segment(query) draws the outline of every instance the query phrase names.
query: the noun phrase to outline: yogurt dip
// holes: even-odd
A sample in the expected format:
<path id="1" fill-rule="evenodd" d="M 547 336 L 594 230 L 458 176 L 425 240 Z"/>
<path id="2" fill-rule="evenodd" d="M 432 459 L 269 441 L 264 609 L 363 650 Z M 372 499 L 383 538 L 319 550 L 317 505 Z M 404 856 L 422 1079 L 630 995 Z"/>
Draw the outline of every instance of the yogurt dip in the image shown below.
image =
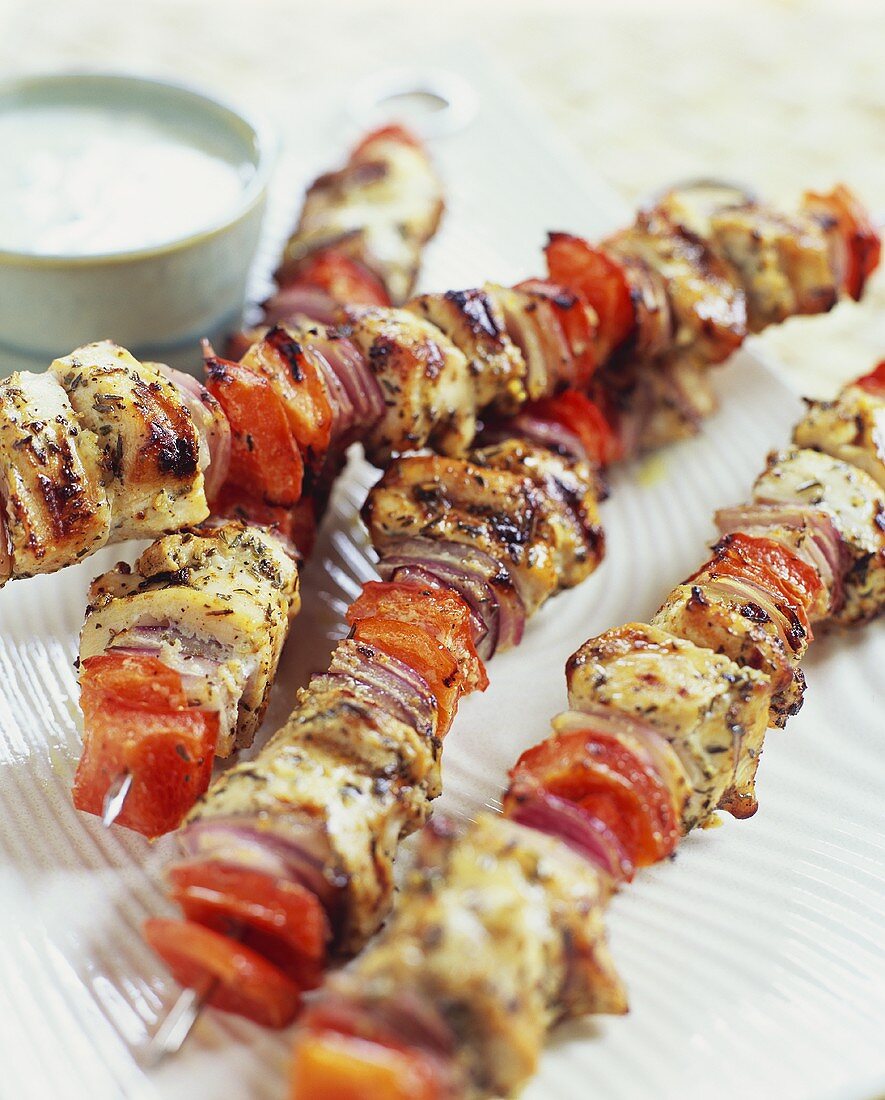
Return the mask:
<path id="1" fill-rule="evenodd" d="M 173 242 L 215 226 L 231 212 L 256 171 L 253 163 L 238 160 L 220 142 L 214 149 L 210 135 L 188 131 L 173 118 L 129 107 L 90 105 L 74 101 L 68 104 L 4 104 L 0 109 L 0 147 L 3 151 L 3 167 L 0 173 L 0 250 L 40 256 L 92 256 L 135 251 Z"/>

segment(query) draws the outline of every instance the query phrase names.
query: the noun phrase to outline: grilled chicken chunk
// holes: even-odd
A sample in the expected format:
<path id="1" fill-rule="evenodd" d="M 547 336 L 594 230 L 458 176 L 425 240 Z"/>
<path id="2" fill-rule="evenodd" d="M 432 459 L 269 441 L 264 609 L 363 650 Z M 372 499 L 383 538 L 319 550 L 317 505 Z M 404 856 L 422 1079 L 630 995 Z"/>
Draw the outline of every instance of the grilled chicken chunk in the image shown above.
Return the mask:
<path id="1" fill-rule="evenodd" d="M 681 821 L 684 833 L 707 820 L 718 807 L 744 818 L 755 811 L 754 779 L 767 726 L 772 693 L 770 681 L 763 673 L 738 665 L 728 657 L 653 625 L 630 623 L 588 641 L 569 660 L 566 667 L 570 708 L 591 712 L 598 707 L 611 708 L 647 722 L 670 743 L 684 767 L 691 788 Z"/>
<path id="2" fill-rule="evenodd" d="M 377 693 L 356 679 L 326 674 L 315 677 L 298 698 L 297 713 L 290 721 L 301 728 L 301 741 L 319 745 L 345 759 L 350 759 L 366 774 L 389 779 L 395 776 L 407 785 L 423 788 L 432 799 L 441 793 L 440 766 L 441 741 L 387 710 Z M 354 726 L 361 730 L 360 738 L 354 738 Z"/>
<path id="3" fill-rule="evenodd" d="M 472 378 L 465 355 L 434 326 L 404 310 L 354 307 L 344 310 L 348 323 L 346 332 L 365 357 L 383 391 L 386 409 L 384 415 L 363 440 L 367 455 L 374 464 L 384 466 L 394 453 L 418 449 L 430 445 L 448 454 L 463 454 L 472 442 L 476 429 L 476 408 Z"/>
<path id="4" fill-rule="evenodd" d="M 812 217 L 798 215 L 788 216 L 756 203 L 719 210 L 711 217 L 710 231 L 711 247 L 740 271 L 748 306 L 748 326 L 751 332 L 759 332 L 770 324 L 783 322 L 789 316 L 824 312 L 832 308 L 838 297 L 837 283 L 831 266 L 829 243 L 819 224 Z"/>
<path id="5" fill-rule="evenodd" d="M 152 365 L 139 363 L 123 348 L 108 341 L 88 345 L 51 364 L 50 371 L 64 389 L 80 424 L 97 440 L 101 458 L 101 478 L 111 505 L 111 535 L 116 539 L 155 538 L 167 532 L 202 522 L 208 515 L 200 457 L 201 437 L 178 389 Z"/>
<path id="6" fill-rule="evenodd" d="M 687 353 L 702 358 L 708 365 L 722 361 L 741 343 L 747 332 L 746 300 L 738 274 L 725 259 L 716 255 L 702 238 L 667 217 L 665 210 L 657 209 L 640 214 L 635 224 L 603 242 L 603 247 L 618 260 L 632 258 L 642 260 L 662 276 L 666 284 L 675 333 L 671 348 L 665 353 L 667 360 L 674 361 Z"/>
<path id="7" fill-rule="evenodd" d="M 604 554 L 604 533 L 601 525 L 597 503 L 602 494 L 597 475 L 588 463 L 557 454 L 544 447 L 514 439 L 473 452 L 472 457 L 481 467 L 505 471 L 530 480 L 540 489 L 537 538 L 545 543 L 553 554 L 560 588 L 576 586 L 597 568 Z"/>
<path id="8" fill-rule="evenodd" d="M 304 848 L 318 863 L 328 887 L 343 892 L 343 900 L 334 906 L 338 921 L 336 946 L 344 953 L 357 951 L 375 931 L 389 908 L 394 887 L 393 862 L 400 839 L 422 825 L 430 810 L 426 791 L 407 782 L 393 769 L 391 774 L 367 764 L 346 746 L 378 741 L 383 727 L 377 715 L 342 698 L 332 708 L 300 707 L 252 762 L 240 764 L 223 775 L 195 807 L 188 820 L 193 825 L 226 820 L 259 823 L 264 838 L 276 836 Z"/>
<path id="9" fill-rule="evenodd" d="M 376 1014 L 404 998 L 433 1009 L 452 1033 L 463 1096 L 471 1099 L 514 1095 L 535 1070 L 547 1030 L 558 1020 L 587 1013 L 625 1013 L 626 997 L 605 943 L 602 915 L 608 892 L 598 871 L 562 843 L 491 814 L 483 814 L 460 835 L 446 819 L 436 819 L 423 831 L 416 864 L 404 883 L 401 901 L 379 939 L 351 966 L 327 984 L 318 1007 L 350 1000 Z"/>
<path id="10" fill-rule="evenodd" d="M 541 513 L 538 492 L 529 480 L 504 470 L 490 469 L 467 461 L 424 455 L 406 457 L 391 466 L 369 494 L 362 513 L 375 549 L 382 555 L 406 539 L 423 538 L 461 544 L 489 555 L 513 579 L 527 615 L 532 613 L 560 586 L 551 545 L 555 539 L 549 531 L 550 545 L 540 537 L 539 524 Z"/>
<path id="11" fill-rule="evenodd" d="M 804 689 L 804 677 L 793 655 L 787 652 L 781 632 L 760 604 L 758 591 L 735 580 L 734 584 L 700 583 L 684 584 L 674 589 L 651 621 L 653 625 L 692 642 L 696 645 L 724 655 L 744 669 L 761 671 L 770 680 L 773 691 L 769 719 L 772 725 L 783 726 L 788 718 L 800 710 Z"/>
<path id="12" fill-rule="evenodd" d="M 811 401 L 805 415 L 794 430 L 793 441 L 798 447 L 814 449 L 858 467 L 876 481 L 881 489 L 885 491 L 885 400 L 858 386 L 851 385 L 844 388 L 835 401 Z"/>
<path id="13" fill-rule="evenodd" d="M 0 382 L 0 500 L 5 514 L 10 574 L 16 578 L 52 572 L 95 552 L 108 540 L 112 525 L 112 508 L 105 485 L 100 447 L 96 435 L 81 423 L 55 374 L 16 373 Z"/>
<path id="14" fill-rule="evenodd" d="M 123 563 L 97 579 L 92 585 L 80 645 L 80 660 L 117 648 L 153 655 L 181 673 L 190 704 L 220 712 L 220 731 L 217 753 L 222 756 L 251 742 L 263 716 L 287 631 L 289 617 L 298 611 L 297 570 L 287 550 L 273 533 L 236 522 L 217 527 L 170 535 L 149 546 L 132 569 Z"/>
<path id="15" fill-rule="evenodd" d="M 818 219 L 805 210 L 786 214 L 758 201 L 738 188 L 709 184 L 676 189 L 667 193 L 655 207 L 670 220 L 708 242 L 711 249 L 739 273 L 747 299 L 749 331 L 755 332 L 795 314 L 824 312 L 834 305 L 838 295 L 839 277 L 832 265 L 830 242 Z"/>
<path id="16" fill-rule="evenodd" d="M 404 302 L 413 288 L 424 244 L 434 235 L 443 211 L 442 186 L 424 150 L 416 144 L 385 137 L 383 131 L 359 149 L 343 169 L 320 176 L 308 190 L 297 228 L 286 246 L 278 279 L 283 286 L 308 256 L 330 245 L 353 255 L 379 275 L 395 303 Z"/>
<path id="17" fill-rule="evenodd" d="M 526 382 L 527 366 L 519 349 L 508 336 L 504 314 L 495 299 L 483 289 L 463 291 L 451 291 L 441 294 L 425 294 L 411 300 L 405 307 L 437 327 L 466 357 L 472 374 L 476 405 L 480 410 L 490 406 L 503 415 L 513 415 L 526 400 Z"/>
<path id="18" fill-rule="evenodd" d="M 834 621 L 844 624 L 864 622 L 885 611 L 885 493 L 867 473 L 853 465 L 816 450 L 792 447 L 784 451 L 771 453 L 765 472 L 756 480 L 753 499 L 758 502 L 793 502 L 822 508 L 831 514 L 851 563 L 844 579 L 845 598 L 843 607 L 833 615 Z"/>

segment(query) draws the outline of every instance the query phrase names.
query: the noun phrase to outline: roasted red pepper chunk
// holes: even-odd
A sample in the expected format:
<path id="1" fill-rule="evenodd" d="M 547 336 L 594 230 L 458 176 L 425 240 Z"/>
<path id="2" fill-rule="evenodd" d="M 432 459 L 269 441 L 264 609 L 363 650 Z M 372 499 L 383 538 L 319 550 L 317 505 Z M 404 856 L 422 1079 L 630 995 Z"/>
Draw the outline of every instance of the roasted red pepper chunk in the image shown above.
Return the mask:
<path id="1" fill-rule="evenodd" d="M 219 731 L 218 714 L 188 706 L 180 675 L 154 657 L 110 653 L 85 659 L 81 669 L 81 706 L 84 718 L 84 747 L 74 780 L 73 799 L 76 808 L 101 816 L 105 797 L 112 786 L 129 776 L 132 782 L 116 822 L 152 838 L 174 829 L 209 785 Z"/>

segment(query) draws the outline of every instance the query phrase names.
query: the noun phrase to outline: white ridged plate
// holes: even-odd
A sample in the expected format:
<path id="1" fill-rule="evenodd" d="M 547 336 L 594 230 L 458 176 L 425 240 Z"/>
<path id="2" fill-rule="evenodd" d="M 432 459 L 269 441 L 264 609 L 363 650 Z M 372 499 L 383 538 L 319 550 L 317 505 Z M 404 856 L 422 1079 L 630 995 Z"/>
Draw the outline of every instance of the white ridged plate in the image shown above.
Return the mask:
<path id="1" fill-rule="evenodd" d="M 882 626 L 816 641 L 807 665 L 807 705 L 785 733 L 771 733 L 759 777 L 760 810 L 754 819 L 689 838 L 673 861 L 645 873 L 611 905 L 609 924 L 613 951 L 630 989 L 632 1011 L 628 1017 L 570 1026 L 559 1030 L 527 1095 L 531 1100 L 761 1098 L 793 1100 L 871 1100 L 885 1090 L 885 976 L 883 855 L 885 851 L 885 737 Z M 143 918 L 168 911 L 158 884 L 174 845 L 167 839 L 154 845 L 74 812 L 68 792 L 79 749 L 72 663 L 88 580 L 132 548 L 114 548 L 63 574 L 7 586 L 0 601 L 0 1098 L 283 1098 L 289 1038 L 207 1011 L 180 1057 L 147 1074 L 132 1056 L 178 990 L 138 937 Z M 785 441 L 802 403 L 746 352 L 720 375 L 723 406 L 702 437 L 615 473 L 603 513 L 609 551 L 600 571 L 579 589 L 555 599 L 529 626 L 521 649 L 494 659 L 488 693 L 465 702 L 446 745 L 444 808 L 467 816 L 495 799 L 518 752 L 545 734 L 550 716 L 565 705 L 564 660 L 585 638 L 615 624 L 650 615 L 668 590 L 702 560 L 715 507 L 742 500 L 768 449 Z M 499 82 L 474 70 L 482 110 L 470 130 L 446 139 L 437 150 L 451 188 L 450 214 L 428 258 L 425 285 L 436 288 L 520 277 L 540 269 L 538 248 L 547 227 L 597 233 L 609 227 L 620 209 L 605 188 L 582 177 Z M 318 666 L 341 628 L 343 606 L 372 571 L 355 511 L 373 474 L 355 463 L 337 489 L 315 560 L 304 572 L 305 607 L 287 649 L 266 729 L 285 717 L 298 685 Z M 268 235 L 267 267 L 301 181 L 292 178 Z"/>

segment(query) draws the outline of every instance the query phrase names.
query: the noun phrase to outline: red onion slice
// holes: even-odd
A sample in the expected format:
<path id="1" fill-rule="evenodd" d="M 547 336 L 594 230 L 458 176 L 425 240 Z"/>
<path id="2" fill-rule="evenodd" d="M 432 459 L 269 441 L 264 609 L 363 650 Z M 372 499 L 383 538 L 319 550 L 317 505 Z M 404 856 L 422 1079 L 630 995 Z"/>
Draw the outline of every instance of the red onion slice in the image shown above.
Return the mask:
<path id="1" fill-rule="evenodd" d="M 571 802 L 549 793 L 539 785 L 526 783 L 511 787 L 510 795 L 514 798 L 515 808 L 508 815 L 517 823 L 558 838 L 587 859 L 616 882 L 629 881 L 633 876 L 635 868 L 622 844 L 612 830 L 601 821 Z"/>
<path id="2" fill-rule="evenodd" d="M 391 993 L 374 996 L 356 984 L 348 972 L 343 972 L 330 978 L 314 1008 L 308 1009 L 305 1019 L 306 1026 L 317 1026 L 395 1043 L 399 1046 L 416 1048 L 443 1058 L 450 1058 L 456 1050 L 456 1037 L 437 1006 L 416 989 L 400 988 Z"/>
<path id="3" fill-rule="evenodd" d="M 540 419 L 528 413 L 521 413 L 503 423 L 492 422 L 483 429 L 480 446 L 503 442 L 514 437 L 522 436 L 529 442 L 550 450 L 557 454 L 577 460 L 586 461 L 588 456 L 584 447 L 579 438 L 559 423 Z"/>
<path id="4" fill-rule="evenodd" d="M 373 706 L 386 712 L 417 731 L 422 737 L 431 737 L 434 729 L 435 698 L 417 672 L 401 662 L 390 659 L 391 667 L 381 663 L 387 655 L 378 655 L 377 660 L 361 655 L 355 642 L 344 642 L 344 647 L 351 647 L 342 654 L 335 653 L 329 671 L 310 678 L 311 690 L 319 692 L 329 689 L 349 691 L 358 698 L 362 695 L 367 695 Z"/>
<path id="5" fill-rule="evenodd" d="M 521 640 L 525 623 L 525 610 L 509 571 L 489 555 L 470 546 L 446 541 L 420 538 L 403 539 L 394 550 L 385 553 L 379 565 L 379 571 L 384 579 L 391 579 L 400 568 L 418 569 L 434 575 L 444 584 L 458 592 L 485 627 L 486 633 L 475 641 L 479 655 L 484 659 L 491 657 L 497 648 L 516 646 Z"/>
<path id="6" fill-rule="evenodd" d="M 350 398 L 355 410 L 357 426 L 357 434 L 361 435 L 375 425 L 385 412 L 384 396 L 379 383 L 369 367 L 365 358 L 354 343 L 343 335 L 334 330 L 316 335 L 316 344 L 331 366 Z"/>
<path id="7" fill-rule="evenodd" d="M 340 306 L 337 301 L 318 287 L 294 283 L 284 287 L 262 304 L 265 322 L 269 325 L 278 325 L 297 324 L 305 320 L 331 325 L 337 320 Z"/>
<path id="8" fill-rule="evenodd" d="M 355 406 L 337 374 L 326 357 L 319 349 L 315 340 L 305 345 L 305 351 L 321 371 L 332 410 L 333 418 L 331 429 L 331 439 L 344 446 L 350 441 L 350 437 L 357 419 Z"/>
<path id="9" fill-rule="evenodd" d="M 241 865 L 267 873 L 282 880 L 296 882 L 313 892 L 323 905 L 333 925 L 342 908 L 343 896 L 348 883 L 347 875 L 334 870 L 335 860 L 324 825 L 312 818 L 288 813 L 272 820 L 265 816 L 254 818 L 249 816 L 213 817 L 198 819 L 179 831 L 178 838 L 181 849 L 186 857 L 214 860 Z"/>
<path id="10" fill-rule="evenodd" d="M 516 646 L 521 640 L 525 622 L 525 609 L 518 590 L 516 579 L 507 566 L 487 553 L 467 544 L 423 537 L 416 537 L 398 541 L 395 551 L 385 552 L 378 568 L 383 567 L 396 556 L 408 556 L 416 560 L 400 564 L 438 563 L 462 572 L 485 583 L 494 594 L 499 611 L 499 632 L 496 647 Z"/>
<path id="11" fill-rule="evenodd" d="M 807 529 L 810 539 L 799 552 L 818 573 L 829 595 L 829 610 L 832 614 L 844 604 L 844 577 L 851 563 L 847 549 L 831 515 L 823 509 L 799 503 L 771 502 L 756 502 L 719 510 L 715 517 L 717 525 L 723 534 L 739 531 L 751 534 L 754 527 L 764 537 L 764 527 L 778 526 Z"/>

